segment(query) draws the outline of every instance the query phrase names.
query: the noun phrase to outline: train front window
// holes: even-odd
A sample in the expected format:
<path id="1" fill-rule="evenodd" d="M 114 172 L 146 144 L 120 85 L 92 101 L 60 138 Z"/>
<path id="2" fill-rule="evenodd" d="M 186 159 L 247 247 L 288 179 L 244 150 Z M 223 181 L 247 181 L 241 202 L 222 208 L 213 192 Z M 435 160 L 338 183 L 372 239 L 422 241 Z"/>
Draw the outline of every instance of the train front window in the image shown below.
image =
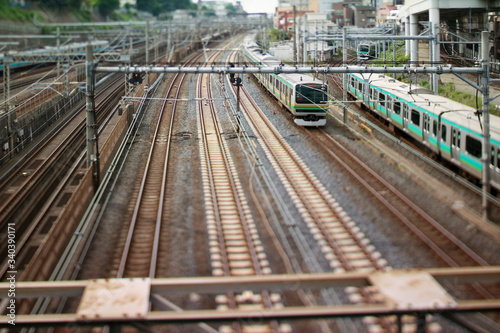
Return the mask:
<path id="1" fill-rule="evenodd" d="M 301 85 L 296 85 L 296 102 L 302 104 L 324 104 L 327 100 L 324 89 L 322 91 L 323 86 L 319 84 L 305 84 Z"/>

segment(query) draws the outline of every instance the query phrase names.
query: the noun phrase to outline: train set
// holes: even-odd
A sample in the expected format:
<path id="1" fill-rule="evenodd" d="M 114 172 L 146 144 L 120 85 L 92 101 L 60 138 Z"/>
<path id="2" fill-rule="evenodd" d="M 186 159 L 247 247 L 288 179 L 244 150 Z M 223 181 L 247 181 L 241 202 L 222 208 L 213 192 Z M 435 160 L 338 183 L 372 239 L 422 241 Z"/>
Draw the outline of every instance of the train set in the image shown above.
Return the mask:
<path id="1" fill-rule="evenodd" d="M 47 46 L 43 48 L 35 49 L 27 51 L 10 51 L 8 55 L 12 57 L 20 58 L 25 57 L 27 58 L 32 57 L 38 57 L 45 62 L 55 62 L 58 55 L 61 54 L 65 54 L 69 56 L 74 55 L 81 55 L 85 54 L 88 42 L 74 42 L 76 43 L 71 43 L 57 47 L 53 46 Z M 90 42 L 94 48 L 94 52 L 101 52 L 109 48 L 109 42 L 106 40 L 94 40 Z M 15 69 L 33 65 L 36 64 L 32 61 L 28 60 L 18 61 L 14 62 L 9 65 L 10 69 Z M 6 56 L 3 52 L 0 55 L 0 71 L 3 71 L 4 67 L 4 59 Z"/>
<path id="2" fill-rule="evenodd" d="M 422 144 L 439 157 L 451 163 L 477 179 L 481 179 L 483 166 L 481 161 L 483 133 L 480 120 L 477 115 L 476 109 L 441 96 L 435 95 L 429 90 L 417 85 L 404 83 L 382 74 L 361 74 L 349 73 L 347 81 L 348 93 L 361 103 L 372 112 L 391 126 L 400 130 L 414 140 Z M 496 191 L 500 191 L 500 118 L 491 114 L 490 119 L 490 143 L 491 147 L 490 158 L 490 184 Z"/>
<path id="3" fill-rule="evenodd" d="M 292 115 L 296 124 L 302 126 L 324 126 L 326 123 L 326 113 L 328 106 L 328 101 L 327 86 L 321 81 L 311 76 L 302 74 L 255 74 L 256 77 L 260 84 L 268 90 Z M 266 53 L 252 39 L 245 39 L 243 50 L 245 58 L 250 64 L 260 66 L 273 68 L 279 66 L 284 66 L 278 59 Z"/>

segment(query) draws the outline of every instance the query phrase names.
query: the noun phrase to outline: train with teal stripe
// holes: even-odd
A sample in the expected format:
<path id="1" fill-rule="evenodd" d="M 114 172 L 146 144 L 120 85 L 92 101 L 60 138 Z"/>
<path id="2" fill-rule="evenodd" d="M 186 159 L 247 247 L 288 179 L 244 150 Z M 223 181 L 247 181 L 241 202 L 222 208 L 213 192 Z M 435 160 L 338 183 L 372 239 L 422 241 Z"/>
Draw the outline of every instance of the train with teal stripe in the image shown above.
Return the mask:
<path id="1" fill-rule="evenodd" d="M 263 74 L 255 74 L 255 75 L 260 84 L 268 90 L 292 115 L 296 124 L 302 126 L 324 126 L 326 123 L 326 112 L 328 108 L 328 103 L 327 86 L 321 81 L 311 76 L 302 74 Z M 265 67 L 269 67 L 274 68 L 278 66 L 284 66 L 278 59 L 264 52 L 253 40 L 247 39 L 244 44 L 243 51 L 245 58 L 250 64 Z"/>
<path id="2" fill-rule="evenodd" d="M 483 130 L 475 109 L 441 96 L 434 95 L 432 91 L 417 85 L 404 83 L 382 74 L 361 74 L 349 73 L 347 77 L 348 92 L 357 101 L 386 122 L 393 129 L 397 128 L 406 135 L 423 145 L 435 155 L 451 163 L 461 170 L 477 179 L 481 179 L 483 164 L 481 160 L 482 152 Z M 500 192 L 500 117 L 490 115 L 490 144 L 491 148 L 489 162 L 491 181 L 490 185 L 496 192 Z"/>
<path id="3" fill-rule="evenodd" d="M 56 56 L 60 54 L 67 54 L 68 56 L 85 55 L 88 42 L 77 42 L 64 45 L 58 47 L 54 46 L 47 46 L 43 48 L 24 51 L 12 51 L 8 54 L 13 57 L 39 57 L 39 62 L 42 60 L 47 63 L 56 62 Z M 94 47 L 94 53 L 101 52 L 109 49 L 110 43 L 106 40 L 94 40 L 90 42 Z M 16 61 L 8 66 L 13 70 L 35 65 L 35 62 L 27 61 Z M 0 71 L 4 71 L 4 53 L 0 53 Z"/>

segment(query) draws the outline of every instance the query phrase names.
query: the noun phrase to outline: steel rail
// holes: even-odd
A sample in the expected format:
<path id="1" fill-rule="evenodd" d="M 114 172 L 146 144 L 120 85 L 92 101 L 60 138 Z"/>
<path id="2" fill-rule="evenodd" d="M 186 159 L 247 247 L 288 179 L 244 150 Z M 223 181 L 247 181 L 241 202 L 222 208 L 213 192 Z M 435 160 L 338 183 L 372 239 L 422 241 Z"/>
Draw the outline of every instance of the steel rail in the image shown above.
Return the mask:
<path id="1" fill-rule="evenodd" d="M 205 93 L 208 98 L 207 105 L 211 120 L 210 125 L 213 126 L 218 144 L 218 152 L 210 153 L 207 148 L 209 143 L 206 138 L 207 128 L 206 130 L 207 123 L 203 114 L 203 103 L 199 101 L 200 113 L 200 120 L 203 120 L 202 126 L 204 135 L 204 141 L 206 145 L 205 152 L 211 155 L 206 156 L 207 164 L 211 164 L 211 158 L 221 161 L 225 171 L 225 177 L 231 189 L 233 202 L 238 212 L 238 222 L 235 221 L 244 237 L 247 250 L 251 259 L 250 264 L 255 275 L 261 276 L 264 274 L 259 260 L 259 256 L 255 247 L 254 241 L 249 224 L 253 222 L 245 216 L 245 213 L 236 182 L 236 177 L 233 173 L 230 162 L 230 157 L 226 151 L 225 144 L 221 134 L 222 133 L 216 111 L 212 101 L 212 96 L 210 79 L 210 75 L 202 75 L 206 80 L 200 79 L 198 87 L 200 96 Z M 223 216 L 219 215 L 219 217 L 216 221 L 218 233 L 219 247 L 223 257 L 227 256 L 227 258 L 223 258 L 224 267 L 224 271 L 227 277 L 233 275 L 230 267 L 235 265 L 231 263 L 226 246 L 232 247 L 226 244 L 224 227 Z M 268 309 L 272 309 L 273 304 L 270 295 L 268 291 L 262 291 L 261 294 L 263 306 Z M 229 298 L 230 306 L 235 309 L 239 306 L 236 303 L 236 296 L 232 293 Z M 212 194 L 217 195 L 216 187 L 220 187 L 220 184 L 216 185 L 214 177 L 210 177 L 211 181 Z M 273 321 L 270 325 L 272 330 L 276 332 L 280 330 L 277 322 Z M 237 330 L 243 330 L 239 323 L 235 328 Z M 210 59 L 214 58 L 221 52 L 217 52 Z M 201 91 L 201 86 L 205 86 L 205 91 Z M 213 201 L 218 201 L 219 199 L 214 196 Z M 209 169 L 214 169 L 211 165 Z M 220 158 L 216 156 L 220 154 Z"/>
<path id="2" fill-rule="evenodd" d="M 437 255 L 442 260 L 451 267 L 460 267 L 473 265 L 484 266 L 489 266 L 489 264 L 450 232 L 443 227 L 434 219 L 424 211 L 355 156 L 330 135 L 322 131 L 323 136 L 328 139 L 329 146 L 325 144 L 315 136 L 311 136 L 319 144 L 350 174 L 395 216 Z M 396 197 L 398 204 L 404 204 L 413 214 L 410 219 L 405 212 L 398 208 L 389 201 L 391 199 L 383 197 L 390 193 Z M 481 286 L 475 286 L 477 291 L 483 298 L 494 298 L 494 296 Z M 442 245 L 438 245 L 436 238 L 443 237 L 446 239 L 446 250 Z M 428 230 L 423 231 L 422 227 L 431 226 L 433 231 Z M 387 191 L 384 195 L 380 194 L 380 186 Z M 417 226 L 418 219 L 426 224 Z M 379 190 L 374 187 L 379 185 Z M 452 245 L 454 249 L 448 247 Z"/>
<path id="3" fill-rule="evenodd" d="M 335 240 L 326 226 L 309 203 L 307 196 L 300 187 L 285 166 L 267 138 L 260 126 L 253 118 L 253 113 L 247 110 L 246 114 L 252 123 L 255 130 L 259 133 L 261 140 L 265 143 L 274 159 L 276 164 L 279 165 L 283 173 L 305 206 L 309 211 L 310 216 L 314 219 L 316 225 L 322 233 L 327 243 L 333 251 L 335 255 L 345 269 L 351 272 L 354 268 L 339 244 Z M 301 170 L 301 180 L 306 179 L 311 184 L 318 196 L 322 197 L 325 203 L 336 217 L 341 224 L 344 230 L 347 231 L 351 238 L 363 254 L 364 258 L 368 259 L 371 264 L 374 268 L 379 270 L 384 268 L 355 234 L 352 228 L 336 213 L 335 209 L 331 206 L 321 190 L 316 187 L 315 183 L 310 176 L 310 173 L 303 169 L 301 165 L 295 158 L 293 153 L 288 152 L 289 158 L 295 161 L 296 166 Z M 281 146 L 280 152 L 289 150 L 288 146 L 282 143 L 279 135 L 266 117 L 261 115 L 261 111 L 257 113 L 261 118 L 263 122 L 269 127 L 269 131 L 275 136 L 276 140 L 280 142 Z M 369 302 L 374 302 L 373 297 L 364 289 L 358 289 L 362 296 Z M 253 99 L 249 95 L 245 88 L 244 95 L 255 110 L 260 110 Z M 380 318 L 379 323 L 385 328 L 390 330 L 392 324 L 385 318 Z M 246 109 L 247 107 L 244 102 L 242 104 Z"/>
<path id="4" fill-rule="evenodd" d="M 203 83 L 203 75 L 198 77 L 197 86 L 197 91 L 198 95 L 201 99 L 198 103 L 199 112 L 200 129 L 202 133 L 203 147 L 204 154 L 206 161 L 207 172 L 209 180 L 210 193 L 212 198 L 213 210 L 217 227 L 217 232 L 219 245 L 219 249 L 221 252 L 221 260 L 223 264 L 224 276 L 231 276 L 229 257 L 225 243 L 225 242 L 221 218 L 215 185 L 214 174 L 211 161 L 211 155 L 209 151 L 209 145 L 207 137 L 203 107 L 203 101 L 202 101 L 204 93 L 202 89 Z M 229 308 L 234 310 L 237 309 L 236 296 L 234 292 L 227 292 Z M 238 322 L 232 325 L 236 332 L 242 332 L 242 327 Z M 209 81 L 205 84 L 210 85 Z"/>
<path id="5" fill-rule="evenodd" d="M 155 278 L 158 251 L 163 217 L 162 217 L 168 166 L 173 126 L 177 104 L 177 100 L 186 75 L 177 74 L 171 82 L 164 95 L 165 95 L 157 122 L 151 145 L 134 210 L 121 258 L 117 274 L 120 279 L 130 271 L 127 267 L 133 250 L 132 245 L 134 238 L 140 234 L 141 222 L 145 223 L 149 220 L 148 211 L 151 207 L 147 204 L 150 198 L 153 202 L 148 204 L 154 204 L 156 212 L 153 234 L 153 238 L 150 251 L 151 255 L 147 276 L 151 278 Z M 166 119 L 166 113 L 169 95 L 175 90 L 175 101 L 173 105 L 169 120 Z M 166 146 L 158 138 L 164 135 L 165 129 L 167 135 Z M 169 124 L 167 129 L 164 128 L 164 122 Z M 162 167 L 158 167 L 156 163 L 161 163 Z M 160 184 L 156 183 L 156 179 L 160 179 Z M 153 191 L 156 195 L 151 195 Z M 160 192 L 157 197 L 156 192 Z M 144 244 L 146 247 L 150 244 Z M 157 173 L 161 171 L 161 175 Z"/>
<path id="6" fill-rule="evenodd" d="M 66 135 L 61 143 L 55 147 L 39 166 L 31 172 L 29 177 L 26 177 L 13 194 L 11 195 L 2 208 L 3 221 L 16 212 L 15 211 L 19 205 L 23 207 L 23 211 L 29 212 L 22 204 L 24 196 L 30 193 L 34 187 L 45 187 L 44 183 L 47 172 L 50 172 L 52 165 L 57 162 L 63 157 L 65 152 L 70 151 L 67 147 L 76 146 L 81 138 L 77 135 L 82 132 L 84 121 L 77 124 L 70 135 Z M 58 194 L 69 180 L 72 174 L 78 167 L 78 163 L 74 163 L 59 182 L 52 194 L 48 196 L 44 195 L 37 199 L 43 199 L 45 203 L 40 203 L 42 210 L 37 213 L 33 220 L 22 220 L 16 225 L 17 237 L 18 238 L 17 247 L 18 256 L 22 255 L 23 246 L 27 243 L 34 231 L 38 228 L 43 217 L 50 208 Z M 56 135 L 60 135 L 66 126 L 80 114 L 77 111 L 56 133 L 50 140 L 46 142 L 31 155 L 30 158 L 23 162 L 17 172 L 9 176 L 3 184 L 3 189 L 16 181 L 15 177 L 24 172 L 43 150 L 46 147 L 50 145 Z M 0 276 L 4 275 L 8 265 L 2 262 L 0 266 Z M 109 91 L 100 93 L 109 95 Z M 102 101 L 99 106 L 102 107 Z"/>

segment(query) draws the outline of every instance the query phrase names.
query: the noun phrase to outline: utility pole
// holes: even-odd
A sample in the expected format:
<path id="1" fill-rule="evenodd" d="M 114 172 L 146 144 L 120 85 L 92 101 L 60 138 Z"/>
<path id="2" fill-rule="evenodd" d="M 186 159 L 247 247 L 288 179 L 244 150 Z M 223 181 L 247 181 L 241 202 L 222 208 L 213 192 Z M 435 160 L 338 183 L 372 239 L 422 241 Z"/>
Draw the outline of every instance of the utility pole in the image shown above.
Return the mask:
<path id="1" fill-rule="evenodd" d="M 298 39 L 296 19 L 297 19 L 296 11 L 296 7 L 294 4 L 293 9 L 293 28 L 294 34 L 293 53 L 293 58 L 294 64 L 297 64 L 297 47 Z"/>
<path id="2" fill-rule="evenodd" d="M 491 152 L 490 143 L 490 121 L 489 98 L 490 98 L 489 83 L 489 32 L 484 30 L 481 34 L 481 60 L 483 71 L 481 83 L 481 89 L 483 101 L 482 107 L 483 121 L 483 133 L 482 168 L 483 169 L 482 176 L 482 199 L 483 219 L 487 221 L 489 216 L 488 211 L 488 196 L 490 189 L 490 156 Z"/>
<path id="3" fill-rule="evenodd" d="M 7 54 L 6 54 L 4 58 L 4 91 L 5 111 L 7 114 L 7 134 L 9 137 L 9 151 L 11 155 L 14 148 L 14 124 L 16 117 L 15 108 L 12 110 L 10 110 L 10 65 L 13 61 L 13 58 Z"/>
<path id="4" fill-rule="evenodd" d="M 60 59 L 59 55 L 61 54 L 60 49 L 60 27 L 57 27 L 57 41 L 56 39 L 57 51 L 58 56 L 57 59 L 57 78 L 59 78 L 60 74 Z"/>
<path id="5" fill-rule="evenodd" d="M 149 19 L 146 23 L 146 31 L 145 35 L 146 41 L 146 56 L 145 60 L 146 64 L 149 64 Z"/>
<path id="6" fill-rule="evenodd" d="M 93 48 L 90 42 L 87 44 L 86 57 L 87 57 L 86 66 L 87 77 L 86 84 L 86 105 L 87 125 L 86 129 L 87 137 L 87 167 L 92 169 L 94 190 L 96 191 L 99 185 L 99 154 L 97 148 L 97 126 L 96 121 L 95 98 L 95 80 L 93 52 Z"/>
<path id="7" fill-rule="evenodd" d="M 342 74 L 343 78 L 343 118 L 344 124 L 347 124 L 347 110 L 345 104 L 347 101 L 347 75 L 348 74 L 344 73 Z M 347 29 L 345 25 L 343 28 L 343 41 L 342 39 L 343 46 L 342 50 L 343 56 L 343 66 L 346 67 L 347 65 L 347 50 L 346 39 Z"/>

